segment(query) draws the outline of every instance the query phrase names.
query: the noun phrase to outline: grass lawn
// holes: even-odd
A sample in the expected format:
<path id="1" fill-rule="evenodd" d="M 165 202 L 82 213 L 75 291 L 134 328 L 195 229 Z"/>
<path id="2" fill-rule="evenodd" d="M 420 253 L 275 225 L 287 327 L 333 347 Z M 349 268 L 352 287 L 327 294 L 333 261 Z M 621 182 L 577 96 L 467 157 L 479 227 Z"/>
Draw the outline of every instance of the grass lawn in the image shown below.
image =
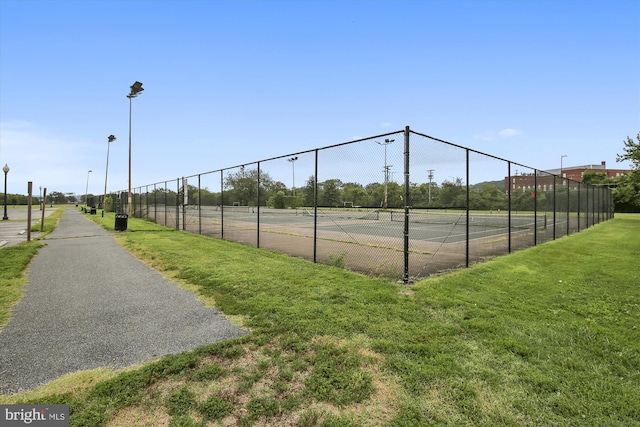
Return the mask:
<path id="1" fill-rule="evenodd" d="M 284 425 L 307 426 L 536 425 L 624 426 L 640 424 L 640 268 L 640 215 L 617 215 L 615 219 L 579 233 L 456 272 L 423 280 L 409 287 L 384 279 L 376 279 L 272 252 L 165 228 L 142 220 L 129 218 L 129 230 L 115 237 L 130 252 L 252 331 L 248 336 L 153 361 L 119 372 L 101 370 L 67 376 L 35 391 L 0 398 L 0 403 L 33 402 L 71 404 L 71 426 L 123 426 Z M 5 274 L 5 249 L 0 249 L 0 286 L 8 287 L 21 272 L 13 268 Z M 113 214 L 90 217 L 113 230 Z M 16 263 L 24 269 L 34 252 L 20 253 L 26 261 Z"/>

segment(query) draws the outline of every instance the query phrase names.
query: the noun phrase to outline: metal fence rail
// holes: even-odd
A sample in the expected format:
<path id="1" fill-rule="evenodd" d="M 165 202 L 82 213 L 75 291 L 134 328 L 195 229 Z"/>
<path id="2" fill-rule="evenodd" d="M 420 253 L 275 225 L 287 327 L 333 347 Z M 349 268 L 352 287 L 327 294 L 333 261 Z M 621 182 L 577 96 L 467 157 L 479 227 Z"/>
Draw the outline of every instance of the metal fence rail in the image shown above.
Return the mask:
<path id="1" fill-rule="evenodd" d="M 133 189 L 131 214 L 169 227 L 285 253 L 374 275 L 399 278 L 404 283 L 447 269 L 467 266 L 489 256 L 506 254 L 580 231 L 613 217 L 613 197 L 610 189 L 585 184 L 415 132 L 407 126 L 404 130 L 146 185 Z M 111 194 L 116 212 L 127 212 L 128 192 Z M 526 176 L 530 185 L 519 185 L 518 177 Z"/>

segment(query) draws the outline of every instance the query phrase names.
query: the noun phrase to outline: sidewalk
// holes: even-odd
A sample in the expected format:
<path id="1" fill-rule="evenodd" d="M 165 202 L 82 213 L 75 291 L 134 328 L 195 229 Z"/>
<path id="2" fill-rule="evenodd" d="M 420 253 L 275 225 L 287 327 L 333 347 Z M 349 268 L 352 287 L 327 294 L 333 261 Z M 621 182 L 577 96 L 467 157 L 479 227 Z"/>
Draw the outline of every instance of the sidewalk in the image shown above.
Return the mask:
<path id="1" fill-rule="evenodd" d="M 233 325 L 215 309 L 208 309 L 191 293 L 181 289 L 177 285 L 138 261 L 115 242 L 111 234 L 87 218 L 75 208 L 68 208 L 64 213 L 57 228 L 41 241 L 46 244 L 34 258 L 28 272 L 28 283 L 24 288 L 24 297 L 12 310 L 11 320 L 0 333 L 0 394 L 10 394 L 35 388 L 68 373 L 100 367 L 122 368 L 159 356 L 191 350 L 201 345 L 242 336 L 246 331 Z"/>

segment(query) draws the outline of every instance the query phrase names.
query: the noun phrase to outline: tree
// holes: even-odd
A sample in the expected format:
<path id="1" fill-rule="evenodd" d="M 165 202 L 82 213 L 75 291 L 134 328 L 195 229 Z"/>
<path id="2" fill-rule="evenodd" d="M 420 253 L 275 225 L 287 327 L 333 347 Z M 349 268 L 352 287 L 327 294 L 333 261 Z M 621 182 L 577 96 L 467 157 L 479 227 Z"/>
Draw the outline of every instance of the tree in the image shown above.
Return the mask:
<path id="1" fill-rule="evenodd" d="M 368 195 L 368 201 L 367 205 L 374 207 L 382 207 L 384 199 L 384 185 L 379 183 L 370 183 L 365 186 L 365 190 Z"/>
<path id="2" fill-rule="evenodd" d="M 535 206 L 536 200 L 536 192 L 531 190 L 524 189 L 520 190 L 511 192 L 511 206 L 514 211 L 533 211 Z"/>
<path id="3" fill-rule="evenodd" d="M 496 186 L 490 183 L 483 183 L 478 191 L 477 187 L 470 190 L 470 209 L 485 210 L 497 210 L 499 209 L 504 210 L 508 208 L 508 199 L 503 189 Z"/>
<path id="4" fill-rule="evenodd" d="M 414 207 L 428 207 L 434 205 L 438 197 L 438 190 L 439 192 L 438 184 L 434 182 L 430 183 L 423 183 L 419 185 L 415 183 L 410 183 L 410 204 Z"/>
<path id="5" fill-rule="evenodd" d="M 623 154 L 617 154 L 616 162 L 631 161 L 633 169 L 631 173 L 615 178 L 616 187 L 613 192 L 615 210 L 619 212 L 640 212 L 640 132 L 636 135 L 637 142 L 628 136 L 624 142 Z"/>
<path id="6" fill-rule="evenodd" d="M 366 191 L 361 184 L 357 183 L 344 183 L 342 190 L 342 195 L 344 202 L 352 202 L 354 206 L 368 206 L 368 195 Z"/>
<path id="7" fill-rule="evenodd" d="M 341 196 L 340 189 L 342 185 L 342 181 L 335 179 L 329 179 L 322 184 L 322 188 L 319 194 L 319 205 L 327 207 L 338 207 L 341 203 Z"/>
<path id="8" fill-rule="evenodd" d="M 211 192 L 207 187 L 200 189 L 200 204 L 204 206 L 213 206 L 221 204 L 220 197 L 220 192 Z"/>
<path id="9" fill-rule="evenodd" d="M 608 177 L 606 173 L 602 172 L 598 172 L 595 170 L 586 170 L 583 175 L 581 182 L 585 184 L 603 184 L 607 183 L 611 181 Z"/>
<path id="10" fill-rule="evenodd" d="M 636 170 L 631 173 L 620 176 L 615 179 L 616 186 L 613 190 L 614 206 L 616 212 L 640 212 L 640 180 L 632 175 L 638 175 L 639 171 Z"/>
<path id="11" fill-rule="evenodd" d="M 54 191 L 47 195 L 48 202 L 49 201 L 53 201 L 53 203 L 58 204 L 64 204 L 68 203 L 68 200 L 65 194 L 61 192 Z"/>
<path id="12" fill-rule="evenodd" d="M 303 194 L 303 202 L 302 200 L 303 205 L 309 207 L 314 206 L 315 179 L 315 178 L 312 174 L 307 180 L 304 187 L 300 189 Z"/>
<path id="13" fill-rule="evenodd" d="M 636 135 L 637 142 L 632 139 L 632 138 L 627 136 L 626 141 L 623 141 L 624 145 L 624 154 L 618 154 L 616 160 L 617 162 L 628 161 L 632 161 L 633 169 L 636 171 L 640 170 L 640 132 Z"/>
<path id="14" fill-rule="evenodd" d="M 285 199 L 285 195 L 284 191 L 278 191 L 275 195 L 270 198 L 267 204 L 269 206 L 278 209 L 282 209 L 286 208 Z"/>
<path id="15" fill-rule="evenodd" d="M 466 207 L 466 189 L 463 185 L 461 178 L 456 178 L 455 182 L 453 182 L 446 180 L 441 184 L 439 194 L 439 207 Z"/>
<path id="16" fill-rule="evenodd" d="M 260 202 L 264 205 L 265 201 L 274 193 L 285 187 L 282 183 L 274 181 L 267 172 L 260 171 L 259 177 L 257 169 L 248 169 L 241 167 L 237 172 L 228 174 L 224 179 L 224 186 L 225 190 L 224 199 L 224 203 L 228 205 L 236 202 L 242 205 L 257 205 L 258 201 L 258 178 L 260 182 Z"/>

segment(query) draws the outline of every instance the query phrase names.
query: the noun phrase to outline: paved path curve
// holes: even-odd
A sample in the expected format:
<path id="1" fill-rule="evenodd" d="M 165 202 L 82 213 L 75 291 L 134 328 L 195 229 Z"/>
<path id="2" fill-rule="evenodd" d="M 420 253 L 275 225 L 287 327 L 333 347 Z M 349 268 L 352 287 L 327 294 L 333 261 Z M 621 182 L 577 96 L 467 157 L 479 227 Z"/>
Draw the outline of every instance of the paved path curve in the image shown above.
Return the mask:
<path id="1" fill-rule="evenodd" d="M 157 356 L 182 352 L 206 344 L 241 336 L 247 331 L 233 325 L 215 309 L 208 309 L 191 293 L 182 289 L 136 259 L 115 242 L 111 234 L 87 218 L 75 208 L 69 208 L 64 212 L 57 228 L 42 241 L 46 244 L 34 258 L 28 272 L 28 283 L 24 288 L 24 298 L 13 308 L 10 322 L 0 333 L 0 394 L 11 394 L 35 388 L 68 373 L 100 367 L 122 368 Z"/>

